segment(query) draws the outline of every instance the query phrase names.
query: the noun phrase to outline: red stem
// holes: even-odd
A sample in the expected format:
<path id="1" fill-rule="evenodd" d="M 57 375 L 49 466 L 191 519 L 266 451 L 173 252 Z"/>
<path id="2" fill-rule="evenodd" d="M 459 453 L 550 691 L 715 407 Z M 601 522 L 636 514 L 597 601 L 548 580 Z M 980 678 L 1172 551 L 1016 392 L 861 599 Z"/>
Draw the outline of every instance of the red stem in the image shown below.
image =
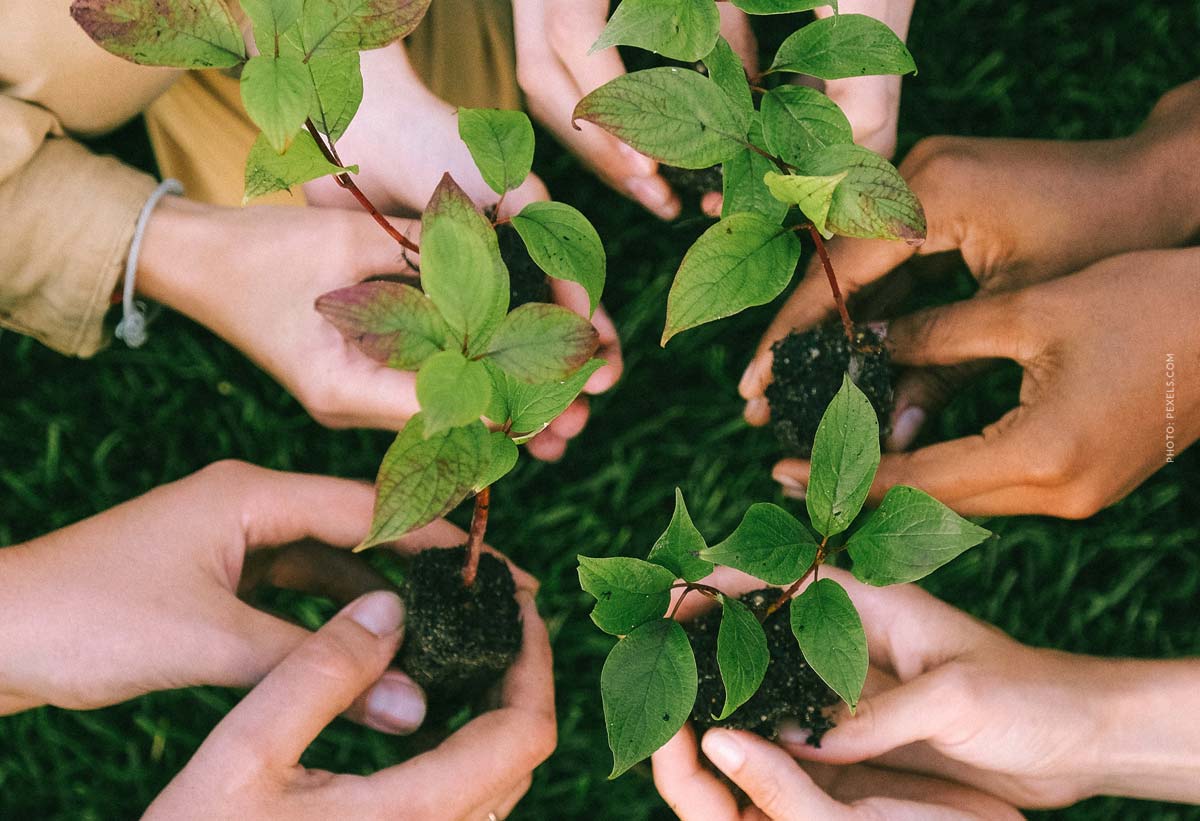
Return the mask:
<path id="1" fill-rule="evenodd" d="M 467 548 L 467 552 L 462 573 L 464 587 L 470 588 L 474 585 L 477 575 L 484 537 L 486 532 L 490 503 L 490 485 L 479 491 L 476 495 Z"/>
<path id="2" fill-rule="evenodd" d="M 765 612 L 759 622 L 763 622 L 788 602 L 795 594 L 801 585 L 809 576 L 813 574 L 826 557 L 827 538 L 824 538 L 818 548 L 817 553 L 813 561 L 803 575 L 792 584 Z"/>
<path id="3" fill-rule="evenodd" d="M 419 246 L 400 233 L 396 228 L 379 210 L 358 187 L 348 173 L 333 175 L 339 186 L 347 190 L 384 230 L 388 235 L 404 248 L 414 253 L 419 253 Z M 335 151 L 323 138 L 312 121 L 308 118 L 306 125 L 326 160 L 341 167 L 342 164 Z"/>
<path id="4" fill-rule="evenodd" d="M 849 314 L 835 275 L 832 265 L 821 235 L 814 225 L 808 222 L 807 226 L 827 276 L 846 336 L 852 347 L 855 347 L 855 339 L 854 326 Z"/>

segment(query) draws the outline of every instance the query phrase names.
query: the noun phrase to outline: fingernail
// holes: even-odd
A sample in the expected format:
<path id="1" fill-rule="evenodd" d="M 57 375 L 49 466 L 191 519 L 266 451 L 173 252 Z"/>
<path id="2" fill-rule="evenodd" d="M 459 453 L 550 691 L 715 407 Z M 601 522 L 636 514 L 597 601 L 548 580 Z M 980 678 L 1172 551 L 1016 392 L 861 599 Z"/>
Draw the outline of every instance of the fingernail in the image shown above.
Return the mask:
<path id="1" fill-rule="evenodd" d="M 640 177 L 627 180 L 626 186 L 631 195 L 650 210 L 663 219 L 673 219 L 679 213 L 679 205 L 672 197 L 672 193 L 664 181 L 656 177 Z"/>
<path id="2" fill-rule="evenodd" d="M 778 730 L 780 741 L 786 744 L 799 745 L 807 744 L 808 741 L 812 734 L 810 729 L 802 727 L 790 721 L 779 726 Z"/>
<path id="3" fill-rule="evenodd" d="M 903 450 L 908 448 L 916 438 L 927 417 L 926 413 L 921 407 L 911 406 L 901 412 L 895 420 L 889 443 L 894 450 Z"/>
<path id="4" fill-rule="evenodd" d="M 882 341 L 887 339 L 889 324 L 885 321 L 873 321 L 867 323 L 867 327 L 877 335 Z"/>
<path id="5" fill-rule="evenodd" d="M 806 499 L 806 485 L 788 476 L 779 476 L 775 479 L 781 486 L 782 491 L 784 495 L 790 498 L 801 500 Z"/>
<path id="6" fill-rule="evenodd" d="M 727 774 L 735 772 L 741 767 L 745 759 L 745 754 L 739 742 L 729 733 L 718 730 L 710 730 L 702 740 L 702 750 L 712 763 Z"/>
<path id="7" fill-rule="evenodd" d="M 623 142 L 619 147 L 619 150 L 626 160 L 630 162 L 634 174 L 638 176 L 647 176 L 655 172 L 656 166 L 655 162 L 650 158 L 642 154 Z"/>
<path id="8" fill-rule="evenodd" d="M 350 619 L 377 636 L 388 636 L 398 631 L 402 623 L 404 615 L 404 607 L 402 601 L 396 594 L 385 591 L 376 591 L 363 596 L 349 606 L 347 613 Z"/>
<path id="9" fill-rule="evenodd" d="M 367 722 L 376 729 L 386 732 L 407 734 L 416 730 L 424 719 L 426 712 L 426 704 L 424 692 L 413 682 L 401 674 L 389 672 L 372 688 L 366 703 L 366 714 Z"/>

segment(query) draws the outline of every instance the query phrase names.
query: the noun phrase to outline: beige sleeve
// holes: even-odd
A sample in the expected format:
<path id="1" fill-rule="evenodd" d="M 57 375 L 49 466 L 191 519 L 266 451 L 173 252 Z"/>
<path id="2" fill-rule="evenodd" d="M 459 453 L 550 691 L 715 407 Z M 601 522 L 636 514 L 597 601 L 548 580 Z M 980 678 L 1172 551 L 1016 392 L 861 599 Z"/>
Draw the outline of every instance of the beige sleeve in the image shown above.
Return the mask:
<path id="1" fill-rule="evenodd" d="M 110 305 L 110 298 L 121 277 L 137 218 L 156 181 L 150 176 L 110 158 L 96 156 L 63 135 L 55 117 L 43 108 L 0 94 L 0 325 L 31 336 L 63 354 L 85 357 L 95 354 L 105 342 L 104 316 Z"/>

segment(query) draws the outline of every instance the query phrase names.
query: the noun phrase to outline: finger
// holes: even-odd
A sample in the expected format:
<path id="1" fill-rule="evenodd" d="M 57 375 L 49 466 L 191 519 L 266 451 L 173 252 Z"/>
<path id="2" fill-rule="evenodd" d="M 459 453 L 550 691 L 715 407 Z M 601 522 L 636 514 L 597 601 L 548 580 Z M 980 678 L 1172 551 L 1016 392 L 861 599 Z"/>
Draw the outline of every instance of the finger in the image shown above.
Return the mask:
<path id="1" fill-rule="evenodd" d="M 700 762 L 693 728 L 689 722 L 663 746 L 652 755 L 653 780 L 661 796 L 671 809 L 682 821 L 739 819 L 738 804 L 728 789 Z"/>
<path id="2" fill-rule="evenodd" d="M 952 365 L 984 359 L 1012 359 L 1025 365 L 1034 355 L 1040 340 L 1033 323 L 1026 320 L 1020 293 L 1008 292 L 976 297 L 948 305 L 926 309 L 888 322 L 885 342 L 895 363 L 912 365 Z"/>
<path id="3" fill-rule="evenodd" d="M 404 610 L 400 597 L 388 592 L 373 592 L 353 602 L 316 633 L 307 638 L 274 669 L 225 718 L 205 743 L 221 748 L 221 756 L 232 764 L 262 764 L 271 769 L 295 766 L 304 750 L 327 724 L 344 711 L 381 676 L 399 645 L 403 630 Z"/>
<path id="4" fill-rule="evenodd" d="M 889 159 L 894 155 L 896 147 L 896 135 L 901 84 L 899 76 L 874 75 L 825 81 L 825 94 L 840 107 L 852 126 L 852 134 L 854 142 Z"/>
<path id="5" fill-rule="evenodd" d="M 589 407 L 586 398 L 578 398 L 566 410 L 550 423 L 548 430 L 552 433 L 565 441 L 571 439 L 580 434 L 586 425 L 589 415 Z"/>
<path id="6" fill-rule="evenodd" d="M 721 192 L 711 191 L 703 194 L 700 201 L 700 208 L 702 213 L 708 217 L 719 218 L 721 215 L 723 207 L 723 195 Z"/>
<path id="7" fill-rule="evenodd" d="M 786 821 L 813 818 L 836 820 L 849 817 L 848 809 L 825 794 L 782 748 L 747 732 L 716 729 L 710 729 L 703 738 L 700 745 L 706 757 L 747 794 L 755 806 L 775 821 Z"/>
<path id="8" fill-rule="evenodd" d="M 532 775 L 526 777 L 501 797 L 481 804 L 464 814 L 464 821 L 472 821 L 489 820 L 493 815 L 498 819 L 506 818 L 528 791 L 532 783 Z"/>
<path id="9" fill-rule="evenodd" d="M 346 360 L 327 389 L 329 397 L 316 406 L 305 405 L 316 420 L 329 428 L 363 428 L 399 431 L 420 409 L 416 396 L 416 376 L 414 372 L 397 370 L 369 359 L 346 341 L 338 338 L 346 353 Z"/>
<path id="10" fill-rule="evenodd" d="M 546 430 L 536 436 L 525 444 L 531 456 L 539 460 L 550 463 L 556 462 L 564 457 L 567 446 L 567 441 L 550 431 Z"/>
<path id="11" fill-rule="evenodd" d="M 624 365 L 622 349 L 618 331 L 606 310 L 600 304 L 592 316 L 591 320 L 599 335 L 600 347 L 596 354 L 598 358 L 605 360 L 606 364 L 596 371 L 588 380 L 584 387 L 584 392 L 593 395 L 605 392 L 613 387 L 621 377 Z"/>
<path id="12" fill-rule="evenodd" d="M 260 549 L 247 555 L 238 586 L 238 596 L 243 597 L 264 585 L 329 598 L 342 606 L 370 590 L 389 589 L 387 581 L 361 558 L 346 551 L 311 540 L 304 540 L 276 549 Z"/>
<path id="13" fill-rule="evenodd" d="M 739 393 L 746 399 L 761 397 L 770 381 L 771 358 L 770 349 L 775 342 L 794 331 L 811 328 L 830 316 L 836 308 L 826 272 L 818 259 L 814 258 L 798 286 L 772 321 L 760 341 L 756 353 L 739 384 Z M 859 240 L 838 238 L 825 245 L 841 289 L 847 298 L 864 285 L 875 281 L 912 256 L 916 249 L 906 243 L 883 240 Z"/>
<path id="14" fill-rule="evenodd" d="M 349 547 L 358 544 L 369 528 L 374 502 L 374 492 L 370 485 L 355 480 L 269 470 L 247 465 L 233 465 L 216 476 L 219 492 L 232 496 L 243 513 L 242 526 L 248 549 L 285 544 L 311 538 L 330 545 Z"/>
<path id="15" fill-rule="evenodd" d="M 523 623 L 522 653 L 506 675 L 502 688 L 502 707 L 474 718 L 433 750 L 367 778 L 374 794 L 363 798 L 377 806 L 389 796 L 402 797 L 412 817 L 458 818 L 475 807 L 486 804 L 526 776 L 552 752 L 556 739 L 551 653 L 547 632 L 530 595 L 519 592 Z M 472 778 L 464 779 L 462 773 L 470 773 Z"/>
<path id="16" fill-rule="evenodd" d="M 413 277 L 419 276 L 419 253 L 403 246 L 392 236 L 381 229 L 379 224 L 368 214 L 354 214 L 353 229 L 355 233 L 356 264 L 348 270 L 351 275 L 346 284 L 353 284 L 365 277 L 396 274 Z M 420 245 L 420 221 L 395 217 L 385 217 L 395 231 L 406 238 L 414 245 Z"/>
<path id="17" fill-rule="evenodd" d="M 915 440 L 926 421 L 944 407 L 964 386 L 994 365 L 996 360 L 982 360 L 959 365 L 910 369 L 905 371 L 898 380 L 895 390 L 895 408 L 892 415 L 891 431 L 886 442 L 886 448 L 891 451 L 906 450 Z"/>
<path id="18" fill-rule="evenodd" d="M 1021 818 L 1020 814 L 1010 805 L 980 791 L 949 782 L 941 778 L 930 778 L 868 765 L 840 768 L 830 794 L 839 801 L 875 809 L 875 817 L 907 821 L 985 819 L 992 821 Z"/>

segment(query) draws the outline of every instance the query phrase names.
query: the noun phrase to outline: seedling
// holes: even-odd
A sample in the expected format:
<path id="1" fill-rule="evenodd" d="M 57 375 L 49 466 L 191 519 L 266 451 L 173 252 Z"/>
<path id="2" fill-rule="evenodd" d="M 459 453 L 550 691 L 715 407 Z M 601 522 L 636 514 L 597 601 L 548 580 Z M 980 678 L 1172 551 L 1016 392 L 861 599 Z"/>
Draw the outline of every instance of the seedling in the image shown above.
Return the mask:
<path id="1" fill-rule="evenodd" d="M 812 729 L 816 740 L 830 722 L 820 711 L 829 701 L 812 672 L 854 711 L 860 698 L 868 667 L 867 641 L 862 622 L 846 590 L 835 579 L 819 577 L 822 564 L 844 550 L 852 559 L 855 578 L 879 587 L 918 580 L 992 535 L 916 488 L 897 485 L 888 491 L 879 507 L 858 521 L 881 458 L 876 414 L 865 395 L 846 377 L 819 424 L 813 449 L 811 477 L 805 500 L 811 529 L 776 504 L 753 504 L 731 536 L 711 547 L 692 522 L 680 491 L 670 524 L 645 559 L 579 557 L 580 585 L 597 600 L 591 618 L 602 631 L 621 637 L 608 656 L 601 675 L 601 691 L 615 778 L 665 744 L 691 715 L 713 724 L 741 726 L 770 736 L 778 719 L 792 718 Z M 711 621 L 691 636 L 673 617 L 684 600 L 693 595 L 708 596 L 721 606 L 714 654 L 723 692 L 719 701 L 711 688 L 701 688 L 698 670 L 713 669 L 713 658 L 696 656 L 697 648 L 712 653 Z M 778 587 L 739 599 L 702 582 L 718 565 L 738 569 Z M 766 678 L 790 683 L 805 699 L 794 705 L 750 704 Z M 800 658 L 779 643 L 779 621 L 785 608 Z M 672 591 L 679 596 L 668 614 Z"/>
<path id="2" fill-rule="evenodd" d="M 261 130 L 246 162 L 246 200 L 332 174 L 407 253 L 419 253 L 420 289 L 389 279 L 366 282 L 321 296 L 315 307 L 367 356 L 398 370 L 415 371 L 419 412 L 405 425 L 385 455 L 377 476 L 373 522 L 359 550 L 389 542 L 447 513 L 472 494 L 475 500 L 468 543 L 460 555 L 461 592 L 447 591 L 458 618 L 471 618 L 489 628 L 491 618 L 516 637 L 516 646 L 502 636 L 490 642 L 514 658 L 520 637 L 511 576 L 500 561 L 480 564 L 493 484 L 515 467 L 519 444 L 540 432 L 573 401 L 602 361 L 591 358 L 599 344 L 589 320 L 554 304 L 529 300 L 510 310 L 510 279 L 497 236 L 497 225 L 519 237 L 506 239 L 510 253 L 520 252 L 546 275 L 582 284 L 595 311 L 605 280 L 605 252 L 597 232 L 580 212 L 562 203 L 534 202 L 509 219 L 483 215 L 447 173 L 423 212 L 420 245 L 401 234 L 353 183 L 357 167 L 343 163 L 335 147 L 362 101 L 359 51 L 383 46 L 407 35 L 420 22 L 431 0 L 242 0 L 259 54 L 250 57 L 226 0 L 74 0 L 71 13 L 88 34 L 108 51 L 140 64 L 189 68 L 241 68 L 241 94 L 247 112 Z M 523 112 L 459 109 L 459 130 L 484 180 L 502 199 L 529 176 L 534 152 L 533 128 Z M 412 626 L 421 620 L 410 600 L 408 654 L 421 645 Z M 472 680 L 458 660 L 449 665 L 456 681 Z M 445 569 L 445 553 L 417 560 Z M 450 626 L 444 635 L 464 635 L 461 627 Z M 447 668 L 444 658 L 429 666 Z M 494 605 L 478 604 L 486 594 Z"/>
<path id="3" fill-rule="evenodd" d="M 622 0 L 592 51 L 618 44 L 639 47 L 678 61 L 703 63 L 707 75 L 684 68 L 653 68 L 616 78 L 585 97 L 573 112 L 576 120 L 590 121 L 664 164 L 686 169 L 722 168 L 722 219 L 702 234 L 684 256 L 669 293 L 662 345 L 683 331 L 774 300 L 790 283 L 801 253 L 800 235 L 810 237 L 824 268 L 845 336 L 858 361 L 877 359 L 881 350 L 852 321 L 823 241 L 835 235 L 896 240 L 920 245 L 927 231 L 922 207 L 895 168 L 882 157 L 853 144 L 850 123 L 836 104 L 816 89 L 784 83 L 768 90 L 760 77 L 748 78 L 737 55 L 719 34 L 720 21 L 715 4 L 706 0 Z M 886 25 L 864 15 L 836 14 L 801 27 L 782 42 L 764 75 L 803 74 L 827 80 L 863 75 L 915 73 L 915 62 L 905 46 Z M 734 5 L 755 16 L 800 11 L 831 3 L 809 0 L 733 0 Z M 833 382 L 807 411 L 814 420 L 835 392 L 844 365 L 830 368 Z M 804 420 L 793 420 L 791 434 L 781 431 L 781 439 L 803 454 L 811 444 L 811 423 L 806 436 L 794 437 Z M 772 404 L 773 416 L 788 420 L 790 408 Z M 876 408 L 886 417 L 892 408 L 881 402 Z"/>

